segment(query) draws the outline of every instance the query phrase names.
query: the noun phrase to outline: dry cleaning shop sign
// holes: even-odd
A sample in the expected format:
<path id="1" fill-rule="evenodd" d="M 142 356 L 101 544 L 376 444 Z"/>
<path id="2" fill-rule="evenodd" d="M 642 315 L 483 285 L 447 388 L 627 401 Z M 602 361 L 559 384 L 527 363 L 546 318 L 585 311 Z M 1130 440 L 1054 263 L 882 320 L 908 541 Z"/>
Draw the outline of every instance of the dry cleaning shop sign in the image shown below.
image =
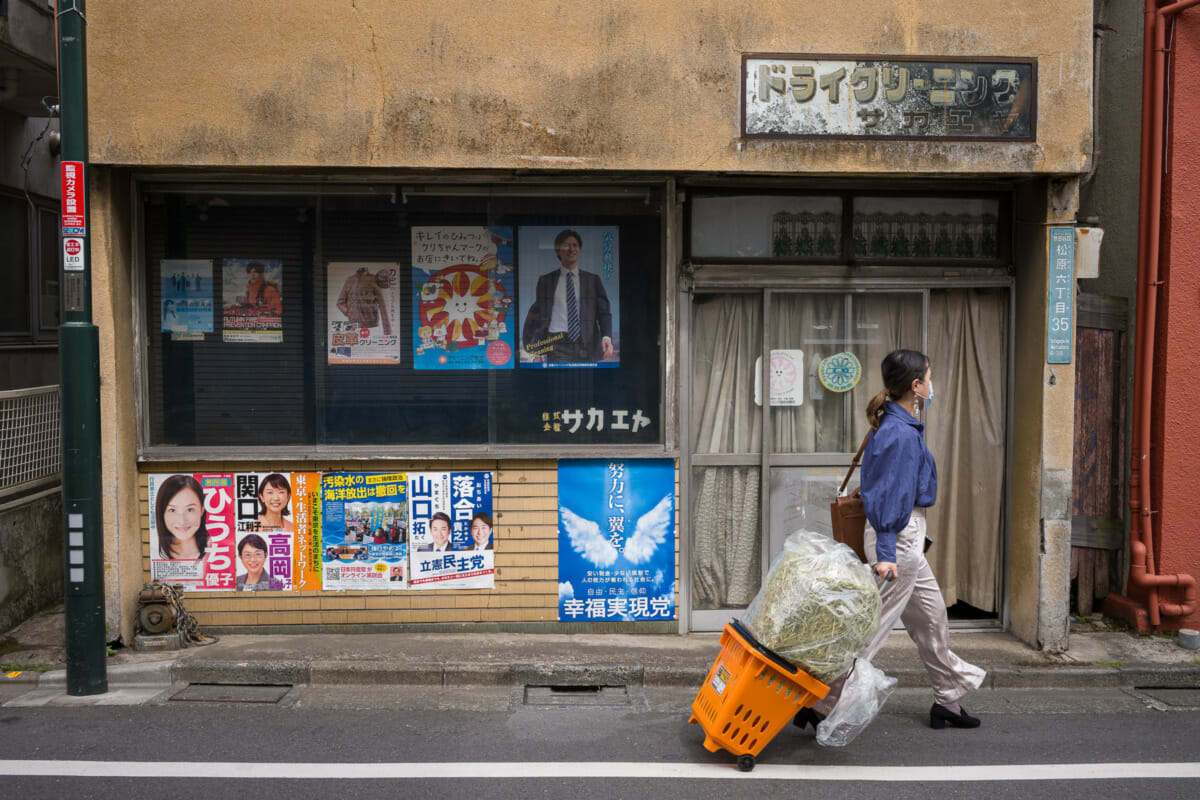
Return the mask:
<path id="1" fill-rule="evenodd" d="M 741 133 L 745 138 L 858 138 L 1027 141 L 1036 139 L 1036 61 L 1032 59 L 958 59 L 747 54 L 743 56 Z"/>

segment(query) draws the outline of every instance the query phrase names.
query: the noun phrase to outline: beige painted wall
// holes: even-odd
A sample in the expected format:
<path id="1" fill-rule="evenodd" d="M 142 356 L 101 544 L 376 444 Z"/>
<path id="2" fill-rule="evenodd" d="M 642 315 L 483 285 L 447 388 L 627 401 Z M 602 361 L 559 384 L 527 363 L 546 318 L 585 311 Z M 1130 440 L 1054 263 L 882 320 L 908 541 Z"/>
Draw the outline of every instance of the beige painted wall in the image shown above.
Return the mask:
<path id="1" fill-rule="evenodd" d="M 892 0 L 844 0 L 836 4 L 811 0 L 716 0 L 676 3 L 617 0 L 596 4 L 527 0 L 400 2 L 393 0 L 212 0 L 190 4 L 111 1 L 89 7 L 88 64 L 91 159 L 99 163 L 180 166 L 586 169 L 843 173 L 1079 173 L 1091 148 L 1092 0 Z M 1038 58 L 1038 142 L 1030 143 L 740 142 L 740 57 L 748 52 Z"/>

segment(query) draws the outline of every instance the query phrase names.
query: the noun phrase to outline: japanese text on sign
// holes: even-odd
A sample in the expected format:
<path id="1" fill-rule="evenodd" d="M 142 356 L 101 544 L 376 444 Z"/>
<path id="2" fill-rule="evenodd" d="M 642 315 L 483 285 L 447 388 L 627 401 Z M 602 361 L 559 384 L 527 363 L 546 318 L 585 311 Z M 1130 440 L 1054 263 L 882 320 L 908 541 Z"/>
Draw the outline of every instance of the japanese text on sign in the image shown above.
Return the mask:
<path id="1" fill-rule="evenodd" d="M 582 428 L 587 431 L 603 431 L 607 425 L 610 430 L 624 430 L 634 434 L 651 423 L 651 419 L 643 415 L 642 408 L 631 412 L 625 409 L 606 410 L 592 407 L 587 409 L 568 409 L 542 412 L 541 416 L 543 432 L 574 434 Z"/>
<path id="2" fill-rule="evenodd" d="M 1074 229 L 1070 227 L 1052 227 L 1050 231 L 1050 257 L 1048 278 L 1047 364 L 1068 364 L 1072 361 L 1074 289 Z"/>
<path id="3" fill-rule="evenodd" d="M 743 61 L 743 135 L 750 137 L 820 136 L 825 137 L 884 137 L 950 139 L 994 139 L 1029 141 L 1035 139 L 1035 63 L 1032 59 L 992 62 L 902 59 L 858 60 L 846 57 L 746 56 Z"/>

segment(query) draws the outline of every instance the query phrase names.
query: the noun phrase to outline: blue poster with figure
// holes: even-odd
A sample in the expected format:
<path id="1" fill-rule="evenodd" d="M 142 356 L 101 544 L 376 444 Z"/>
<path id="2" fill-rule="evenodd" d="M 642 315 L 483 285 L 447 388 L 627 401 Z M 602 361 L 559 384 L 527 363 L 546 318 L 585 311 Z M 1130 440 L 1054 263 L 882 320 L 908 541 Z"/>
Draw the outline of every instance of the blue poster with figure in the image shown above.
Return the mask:
<path id="1" fill-rule="evenodd" d="M 675 471 L 673 459 L 649 460 L 587 460 L 559 461 L 558 473 L 559 505 L 559 621 L 635 621 L 676 619 L 675 540 Z"/>

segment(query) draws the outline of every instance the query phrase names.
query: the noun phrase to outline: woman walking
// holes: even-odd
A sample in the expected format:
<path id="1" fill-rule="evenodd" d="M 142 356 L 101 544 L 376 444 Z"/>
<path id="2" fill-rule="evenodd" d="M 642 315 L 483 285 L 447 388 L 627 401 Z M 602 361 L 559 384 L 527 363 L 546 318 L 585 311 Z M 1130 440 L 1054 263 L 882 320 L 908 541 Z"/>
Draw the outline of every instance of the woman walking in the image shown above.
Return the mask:
<path id="1" fill-rule="evenodd" d="M 862 461 L 861 494 L 868 523 L 864 532 L 864 552 L 874 555 L 873 565 L 883 604 L 877 632 L 860 657 L 870 660 L 886 640 L 897 619 L 901 619 L 930 677 L 935 701 L 930 710 L 930 727 L 942 730 L 947 724 L 961 728 L 977 728 L 981 720 L 968 714 L 958 702 L 966 693 L 981 686 L 985 671 L 960 659 L 949 648 L 948 616 L 938 583 L 924 555 L 927 546 L 925 509 L 935 503 L 937 492 L 937 467 L 924 439 L 924 426 L 915 415 L 932 404 L 934 397 L 929 360 L 924 354 L 909 350 L 895 350 L 884 358 L 881 367 L 884 389 L 871 400 L 866 411 L 871 430 Z M 825 699 L 796 716 L 796 725 L 817 724 L 836 704 L 841 687 L 839 681 Z"/>

